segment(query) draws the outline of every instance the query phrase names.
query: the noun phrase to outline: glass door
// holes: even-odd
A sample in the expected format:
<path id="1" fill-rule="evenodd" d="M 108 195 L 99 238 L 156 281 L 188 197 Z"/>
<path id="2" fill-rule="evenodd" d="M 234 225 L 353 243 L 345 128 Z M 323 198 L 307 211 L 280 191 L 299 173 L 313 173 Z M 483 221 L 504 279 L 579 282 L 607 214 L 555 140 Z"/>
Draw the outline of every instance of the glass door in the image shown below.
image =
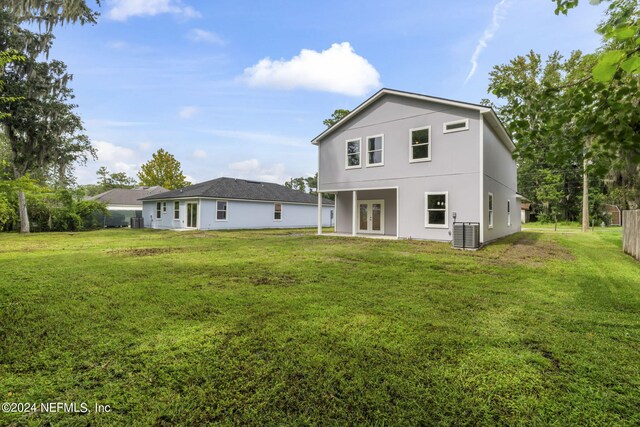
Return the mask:
<path id="1" fill-rule="evenodd" d="M 197 228 L 197 218 L 198 204 L 196 203 L 187 203 L 187 227 L 190 228 Z"/>
<path id="2" fill-rule="evenodd" d="M 358 231 L 361 233 L 384 234 L 384 200 L 365 200 L 363 201 L 358 201 Z"/>

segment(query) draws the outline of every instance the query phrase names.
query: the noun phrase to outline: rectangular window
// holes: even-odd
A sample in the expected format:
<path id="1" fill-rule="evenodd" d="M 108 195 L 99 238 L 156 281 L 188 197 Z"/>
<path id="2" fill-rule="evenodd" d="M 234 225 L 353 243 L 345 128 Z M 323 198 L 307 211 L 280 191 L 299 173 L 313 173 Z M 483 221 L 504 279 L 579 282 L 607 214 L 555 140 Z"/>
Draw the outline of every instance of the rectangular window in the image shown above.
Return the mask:
<path id="1" fill-rule="evenodd" d="M 467 119 L 462 119 L 464 120 L 460 120 L 444 123 L 443 126 L 443 133 L 449 133 L 461 131 L 465 131 L 469 129 L 469 120 Z"/>
<path id="2" fill-rule="evenodd" d="M 281 221 L 282 219 L 282 204 L 280 203 L 275 203 L 274 206 L 274 221 Z"/>
<path id="3" fill-rule="evenodd" d="M 157 202 L 156 205 L 156 217 L 157 219 L 161 218 L 161 202 Z"/>
<path id="4" fill-rule="evenodd" d="M 162 204 L 162 212 L 165 213 L 167 212 L 167 204 L 168 203 L 164 202 Z"/>
<path id="5" fill-rule="evenodd" d="M 227 219 L 227 202 L 225 201 L 217 201 L 216 206 L 217 206 L 216 219 L 218 221 L 226 221 Z"/>
<path id="6" fill-rule="evenodd" d="M 431 127 L 427 126 L 422 128 L 410 129 L 410 162 L 426 161 L 430 160 L 430 133 Z"/>
<path id="7" fill-rule="evenodd" d="M 493 228 L 493 195 L 492 193 L 488 193 L 488 226 L 489 228 Z"/>
<path id="8" fill-rule="evenodd" d="M 510 227 L 511 225 L 511 217 L 510 212 L 511 214 L 510 207 L 510 200 L 507 200 L 507 226 Z"/>
<path id="9" fill-rule="evenodd" d="M 384 135 L 376 135 L 367 138 L 367 166 L 382 166 L 384 161 L 383 148 L 384 150 Z"/>
<path id="10" fill-rule="evenodd" d="M 431 227 L 446 228 L 448 225 L 448 192 L 441 192 L 439 193 L 425 193 L 425 227 Z"/>
<path id="11" fill-rule="evenodd" d="M 348 140 L 346 143 L 346 169 L 357 168 L 361 168 L 361 139 L 355 139 L 353 140 Z"/>
<path id="12" fill-rule="evenodd" d="M 179 219 L 180 217 L 180 203 L 176 201 L 175 203 L 174 201 L 174 219 Z"/>

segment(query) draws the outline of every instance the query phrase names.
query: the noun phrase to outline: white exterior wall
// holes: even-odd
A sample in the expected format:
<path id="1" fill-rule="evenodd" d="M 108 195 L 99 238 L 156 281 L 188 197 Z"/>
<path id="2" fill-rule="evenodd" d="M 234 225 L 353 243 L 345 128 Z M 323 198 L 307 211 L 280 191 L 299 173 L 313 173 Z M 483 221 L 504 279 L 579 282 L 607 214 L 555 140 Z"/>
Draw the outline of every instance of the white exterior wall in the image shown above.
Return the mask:
<path id="1" fill-rule="evenodd" d="M 521 207 L 520 201 L 516 199 L 517 187 L 517 173 L 516 164 L 511 154 L 500 141 L 493 130 L 485 123 L 483 132 L 484 138 L 483 144 L 484 150 L 483 204 L 484 210 L 484 242 L 488 242 L 521 230 L 521 217 L 520 213 Z M 493 193 L 493 228 L 489 227 L 489 215 L 488 206 L 489 193 Z M 507 199 L 511 205 L 510 214 L 512 225 L 508 226 L 507 214 Z"/>
<path id="2" fill-rule="evenodd" d="M 274 220 L 274 202 L 246 201 L 219 199 L 227 202 L 227 221 L 217 221 L 216 204 L 216 199 L 184 199 L 179 201 L 180 205 L 180 220 L 173 220 L 173 204 L 175 200 L 167 200 L 167 212 L 162 214 L 160 219 L 156 219 L 156 201 L 144 201 L 143 206 L 143 215 L 145 219 L 145 228 L 174 229 L 186 228 L 187 202 L 198 203 L 198 228 L 204 230 L 229 229 L 291 228 L 317 227 L 317 206 L 313 205 L 286 203 L 282 203 L 282 220 L 278 221 Z M 331 211 L 335 211 L 333 206 L 323 207 L 323 226 L 327 227 L 333 225 L 331 218 Z M 153 216 L 153 221 L 149 220 Z"/>

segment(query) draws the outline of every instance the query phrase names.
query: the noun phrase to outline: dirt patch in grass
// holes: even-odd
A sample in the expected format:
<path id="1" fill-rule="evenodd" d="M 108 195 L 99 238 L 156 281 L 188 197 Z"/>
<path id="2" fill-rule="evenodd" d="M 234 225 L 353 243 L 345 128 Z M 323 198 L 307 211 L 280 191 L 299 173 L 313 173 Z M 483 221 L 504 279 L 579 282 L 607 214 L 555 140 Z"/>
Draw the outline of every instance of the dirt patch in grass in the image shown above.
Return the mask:
<path id="1" fill-rule="evenodd" d="M 131 256 L 139 257 L 146 256 L 150 256 L 163 254 L 175 252 L 184 252 L 185 248 L 159 248 L 136 248 L 116 249 L 107 251 L 109 254 Z"/>
<path id="2" fill-rule="evenodd" d="M 550 261 L 557 260 L 572 260 L 575 258 L 569 250 L 565 247 L 552 240 L 541 238 L 542 236 L 538 234 L 528 233 L 520 233 L 512 239 L 507 239 L 503 242 L 495 243 L 485 250 L 479 251 L 478 255 L 488 260 L 490 264 L 500 266 L 504 265 L 517 264 L 532 266 L 541 266 Z"/>
<path id="3" fill-rule="evenodd" d="M 286 287 L 295 285 L 299 281 L 292 275 L 288 274 L 280 274 L 268 276 L 255 276 L 250 279 L 252 283 L 257 286 L 282 286 Z"/>

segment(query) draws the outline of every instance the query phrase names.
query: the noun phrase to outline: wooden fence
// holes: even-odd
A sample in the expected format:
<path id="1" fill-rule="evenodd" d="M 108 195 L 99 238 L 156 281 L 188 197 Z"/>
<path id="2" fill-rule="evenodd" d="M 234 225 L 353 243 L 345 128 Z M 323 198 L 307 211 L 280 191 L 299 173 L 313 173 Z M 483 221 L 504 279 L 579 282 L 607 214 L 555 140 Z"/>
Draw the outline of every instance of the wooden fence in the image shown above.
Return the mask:
<path id="1" fill-rule="evenodd" d="M 623 212 L 623 251 L 639 260 L 640 260 L 640 210 L 627 210 Z"/>

